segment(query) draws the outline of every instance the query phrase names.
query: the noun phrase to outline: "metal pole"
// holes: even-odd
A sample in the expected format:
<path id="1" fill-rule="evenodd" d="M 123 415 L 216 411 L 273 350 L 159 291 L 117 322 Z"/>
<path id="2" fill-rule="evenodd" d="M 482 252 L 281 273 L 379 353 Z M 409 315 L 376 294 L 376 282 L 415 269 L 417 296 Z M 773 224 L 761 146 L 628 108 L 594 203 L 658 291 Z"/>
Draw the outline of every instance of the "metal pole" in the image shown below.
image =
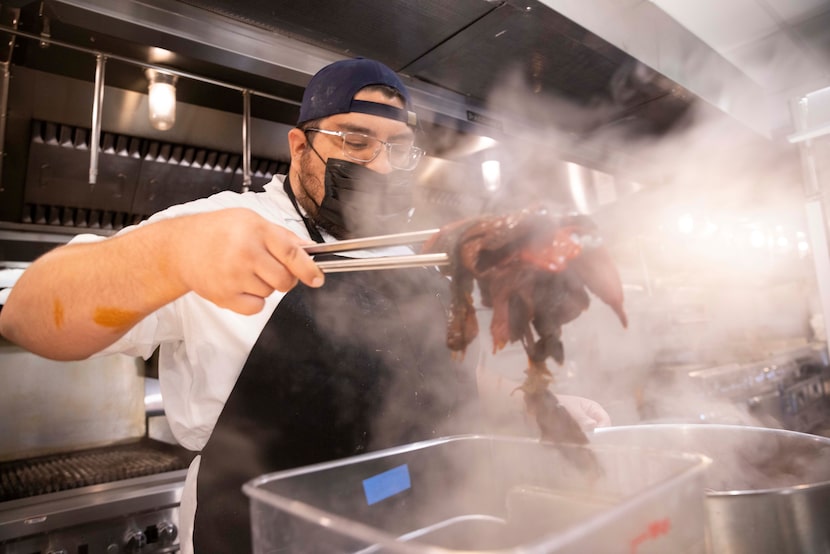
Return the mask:
<path id="1" fill-rule="evenodd" d="M 2 80 L 0 83 L 0 193 L 5 190 L 3 185 L 2 176 L 2 170 L 5 154 L 5 138 L 7 123 L 7 118 L 8 100 L 10 76 L 10 62 L 2 62 Z"/>
<path id="2" fill-rule="evenodd" d="M 97 180 L 99 147 L 101 130 L 101 117 L 104 88 L 104 78 L 106 57 L 100 54 L 96 55 L 96 67 L 93 98 L 92 123 L 92 135 L 90 141 L 90 158 L 89 181 L 90 185 L 94 186 Z"/>
<path id="3" fill-rule="evenodd" d="M 242 123 L 243 145 L 243 175 L 242 192 L 248 192 L 251 184 L 251 172 L 250 127 L 251 123 L 250 106 L 250 92 L 246 89 L 242 91 L 243 97 L 243 119 Z"/>
<path id="4" fill-rule="evenodd" d="M 803 185 L 805 200 L 805 213 L 807 221 L 807 230 L 810 242 L 822 316 L 826 330 L 830 317 L 830 247 L 828 243 L 827 215 L 823 188 L 819 180 L 811 137 L 802 141 L 797 142 L 801 160 L 804 181 Z M 801 130 L 806 128 L 808 106 L 806 98 L 802 98 L 790 104 L 791 113 L 796 129 Z"/>
<path id="5" fill-rule="evenodd" d="M 8 100 L 10 80 L 10 73 L 11 61 L 15 43 L 16 35 L 10 34 L 8 42 L 6 46 L 8 49 L 6 58 L 2 61 L 2 75 L 0 83 L 0 193 L 5 191 L 2 178 L 2 171 L 5 154 L 5 137 L 8 120 Z M 12 20 L 12 24 L 16 28 L 19 21 L 19 16 L 20 8 L 8 10 Z"/>

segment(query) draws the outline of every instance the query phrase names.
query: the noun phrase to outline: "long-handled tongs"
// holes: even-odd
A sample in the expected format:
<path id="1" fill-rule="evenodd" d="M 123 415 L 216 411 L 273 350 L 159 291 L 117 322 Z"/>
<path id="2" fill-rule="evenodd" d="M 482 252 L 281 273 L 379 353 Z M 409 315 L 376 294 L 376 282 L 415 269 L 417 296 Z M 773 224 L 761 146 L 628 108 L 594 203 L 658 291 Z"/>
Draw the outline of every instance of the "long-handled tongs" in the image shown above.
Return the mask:
<path id="1" fill-rule="evenodd" d="M 355 258 L 317 262 L 318 266 L 326 273 L 431 266 L 440 266 L 449 264 L 449 259 L 446 253 L 436 253 L 432 254 L 417 254 L 394 256 L 385 256 L 365 258 Z M 305 251 L 310 254 L 334 253 L 369 249 L 392 246 L 407 246 L 423 242 L 436 233 L 438 229 L 420 231 L 345 240 L 306 246 Z"/>
<path id="2" fill-rule="evenodd" d="M 364 258 L 355 258 L 327 261 L 318 261 L 317 264 L 325 273 L 433 266 L 449 265 L 449 256 L 445 253 L 434 253 L 432 254 L 417 254 L 394 256 L 383 256 Z M 425 241 L 438 232 L 439 228 L 420 231 L 345 240 L 311 245 L 304 247 L 305 251 L 310 254 L 319 254 L 343 252 L 393 246 L 410 246 Z M 572 240 L 586 250 L 595 249 L 603 244 L 602 238 L 589 232 L 571 235 Z"/>

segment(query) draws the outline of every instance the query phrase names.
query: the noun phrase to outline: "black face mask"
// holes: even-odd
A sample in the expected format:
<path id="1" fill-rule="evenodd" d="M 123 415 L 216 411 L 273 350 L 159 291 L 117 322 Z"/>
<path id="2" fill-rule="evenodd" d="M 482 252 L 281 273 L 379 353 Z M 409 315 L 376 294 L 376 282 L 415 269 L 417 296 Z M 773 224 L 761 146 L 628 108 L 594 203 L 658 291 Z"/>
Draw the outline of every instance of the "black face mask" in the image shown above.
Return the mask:
<path id="1" fill-rule="evenodd" d="M 329 158 L 326 164 L 325 175 L 325 194 L 313 221 L 337 238 L 359 237 L 400 232 L 408 221 L 412 202 L 412 190 L 409 171 L 396 171 L 386 174 L 379 173 L 359 164 L 340 159 Z"/>

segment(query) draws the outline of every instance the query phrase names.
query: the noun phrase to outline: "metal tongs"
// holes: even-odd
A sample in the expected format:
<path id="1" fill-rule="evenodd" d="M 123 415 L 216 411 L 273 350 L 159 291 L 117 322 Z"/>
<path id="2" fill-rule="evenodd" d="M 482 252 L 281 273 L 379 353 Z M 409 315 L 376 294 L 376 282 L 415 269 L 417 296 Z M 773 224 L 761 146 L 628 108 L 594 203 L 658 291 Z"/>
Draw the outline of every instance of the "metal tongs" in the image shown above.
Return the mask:
<path id="1" fill-rule="evenodd" d="M 325 273 L 419 267 L 428 266 L 440 266 L 449 264 L 449 256 L 445 253 L 434 253 L 432 254 L 416 254 L 396 256 L 384 256 L 365 258 L 355 258 L 317 262 L 318 267 Z M 439 229 L 427 230 L 338 241 L 305 246 L 305 250 L 309 255 L 334 253 L 394 246 L 407 246 L 423 242 L 439 231 Z"/>
<path id="2" fill-rule="evenodd" d="M 449 256 L 445 253 L 434 253 L 432 254 L 416 254 L 396 256 L 384 256 L 365 258 L 355 258 L 327 261 L 318 261 L 317 265 L 326 273 L 434 266 L 449 265 Z M 305 251 L 310 255 L 343 252 L 393 246 L 408 246 L 425 241 L 438 232 L 438 228 L 426 230 L 330 242 L 305 246 Z M 571 240 L 586 250 L 598 248 L 603 244 L 602 238 L 589 232 L 571 235 Z"/>

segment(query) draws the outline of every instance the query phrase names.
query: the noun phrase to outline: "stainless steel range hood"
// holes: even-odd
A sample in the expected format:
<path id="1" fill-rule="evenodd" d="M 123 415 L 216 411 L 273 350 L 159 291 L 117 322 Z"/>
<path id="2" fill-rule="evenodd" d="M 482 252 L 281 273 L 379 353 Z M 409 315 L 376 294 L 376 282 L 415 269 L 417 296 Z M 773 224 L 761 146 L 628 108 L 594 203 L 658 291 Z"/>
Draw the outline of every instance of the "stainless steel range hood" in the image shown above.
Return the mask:
<path id="1" fill-rule="evenodd" d="M 738 71 L 724 63 L 714 75 L 695 75 L 663 50 L 659 59 L 654 51 L 671 36 L 677 50 L 684 47 L 683 58 L 717 55 L 666 16 L 648 33 L 631 34 L 659 12 L 657 8 L 635 20 L 632 13 L 612 37 L 622 48 L 581 26 L 580 18 L 608 33 L 614 18 L 585 17 L 599 8 L 598 13 L 608 13 L 608 7 L 595 0 L 583 3 L 576 10 L 571 3 L 468 0 L 453 2 L 401 0 L 380 3 L 319 1 L 309 4 L 207 0 L 115 0 L 62 0 L 45 2 L 52 17 L 49 34 L 56 37 L 61 26 L 89 36 L 76 37 L 124 51 L 124 42 L 161 48 L 173 53 L 171 64 L 191 65 L 209 76 L 226 78 L 231 71 L 235 82 L 255 88 L 265 84 L 296 98 L 296 87 L 303 87 L 312 73 L 335 59 L 359 55 L 380 59 L 401 73 L 414 91 L 420 108 L 432 118 L 451 117 L 470 124 L 498 121 L 479 113 L 500 81 L 513 72 L 520 72 L 539 93 L 565 96 L 581 103 L 610 96 L 619 114 L 636 115 L 658 127 L 670 123 L 690 100 L 681 89 L 698 90 L 704 99 L 711 88 L 703 80 L 748 83 Z M 628 53 L 620 37 L 631 38 L 641 36 L 641 44 Z M 653 102 L 664 104 L 660 110 L 643 108 Z M 140 53 L 151 62 L 152 50 Z M 617 6 L 614 15 L 626 13 Z"/>
<path id="2" fill-rule="evenodd" d="M 681 124 L 692 106 L 735 121 L 735 126 L 752 135 L 741 122 L 759 122 L 747 103 L 730 102 L 712 83 L 736 83 L 744 98 L 755 95 L 746 78 L 648 2 L 472 0 L 391 0 L 387 2 L 235 2 L 231 0 L 19 0 L 1 6 L 15 15 L 0 28 L 16 40 L 9 67 L 11 77 L 5 128 L 5 157 L 0 192 L 0 231 L 5 232 L 0 260 L 21 256 L 13 245 L 25 231 L 73 233 L 82 228 L 106 233 L 172 203 L 240 187 L 240 173 L 248 146 L 258 187 L 288 163 L 284 133 L 295 121 L 303 87 L 314 72 L 333 60 L 355 56 L 375 57 L 396 69 L 411 89 L 424 127 L 432 198 L 451 196 L 446 206 L 479 205 L 485 202 L 479 176 L 455 167 L 442 169 L 476 150 L 481 138 L 516 137 L 540 125 L 540 119 L 496 93 L 513 79 L 535 99 L 554 99 L 593 115 L 574 119 L 565 110 L 543 121 L 574 140 L 558 145 L 557 155 L 590 166 L 608 164 L 608 152 L 595 155 L 583 144 L 594 134 L 612 127 L 625 137 L 658 137 Z M 170 132 L 155 131 L 146 121 L 146 85 L 141 64 L 179 71 L 179 122 Z M 85 178 L 84 160 L 95 131 L 92 119 L 95 52 L 107 57 L 103 105 L 100 179 L 92 188 Z M 244 144 L 240 127 L 244 109 L 240 90 L 254 91 L 249 144 Z M 697 74 L 691 61 L 705 56 L 718 70 Z M 443 172 L 446 184 L 436 185 L 434 175 Z M 624 150 L 612 159 L 626 159 Z"/>

